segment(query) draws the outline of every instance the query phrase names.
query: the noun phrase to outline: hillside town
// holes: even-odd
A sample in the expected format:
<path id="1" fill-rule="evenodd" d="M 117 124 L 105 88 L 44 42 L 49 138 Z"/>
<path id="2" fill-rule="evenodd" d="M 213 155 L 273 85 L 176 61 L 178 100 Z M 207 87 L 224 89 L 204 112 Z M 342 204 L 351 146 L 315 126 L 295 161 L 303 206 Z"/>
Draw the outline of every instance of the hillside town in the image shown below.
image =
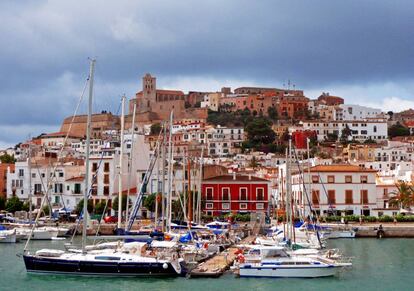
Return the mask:
<path id="1" fill-rule="evenodd" d="M 63 210 L 76 213 L 83 198 L 86 178 L 91 184 L 91 211 L 101 214 L 105 206 L 107 214 L 113 214 L 118 210 L 116 204 L 120 192 L 129 197 L 132 206 L 141 188 L 146 198 L 138 215 L 143 218 L 153 218 L 159 208 L 152 203 L 169 190 L 173 201 L 179 201 L 182 193 L 190 193 L 191 199 L 200 202 L 200 209 L 194 204 L 194 217 L 208 219 L 230 215 L 245 215 L 264 212 L 269 217 L 283 216 L 286 210 L 286 161 L 291 160 L 291 187 L 297 213 L 308 215 L 309 208 L 313 209 L 321 220 L 333 217 L 394 218 L 412 209 L 401 196 L 400 188 L 412 184 L 414 176 L 414 109 L 396 112 L 347 103 L 345 98 L 324 91 L 315 99 L 308 98 L 305 92 L 290 84 L 281 88 L 242 87 L 234 89 L 225 86 L 216 92 L 184 91 L 158 88 L 155 75 L 145 74 L 135 96 L 131 96 L 125 105 L 124 116 L 119 112 L 104 111 L 92 114 L 91 124 L 90 157 L 91 164 L 89 176 L 85 172 L 87 115 L 62 116 L 62 123 L 57 132 L 47 132 L 0 151 L 0 209 L 11 212 L 30 209 L 50 213 Z M 147 184 L 141 187 L 153 156 L 159 156 Z M 47 209 L 39 209 L 46 194 L 49 202 Z M 166 153 L 167 143 L 171 149 L 171 154 Z M 178 216 L 179 206 L 171 215 Z M 292 146 L 288 156 L 289 142 Z"/>

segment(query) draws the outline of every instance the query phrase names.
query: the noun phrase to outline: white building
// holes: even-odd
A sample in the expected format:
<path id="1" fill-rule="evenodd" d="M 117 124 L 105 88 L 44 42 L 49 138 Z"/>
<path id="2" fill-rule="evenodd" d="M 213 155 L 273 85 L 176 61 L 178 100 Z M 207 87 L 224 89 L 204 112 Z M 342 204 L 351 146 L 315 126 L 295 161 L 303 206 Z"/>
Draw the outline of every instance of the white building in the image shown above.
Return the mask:
<path id="1" fill-rule="evenodd" d="M 312 209 L 321 215 L 333 214 L 340 215 L 343 213 L 347 215 L 371 215 L 373 209 L 377 208 L 376 170 L 367 169 L 352 165 L 318 165 L 310 168 L 310 178 L 305 168 L 303 177 L 298 173 L 292 174 L 292 189 L 295 202 L 299 205 L 301 210 L 305 209 L 306 216 L 309 212 L 308 198 L 311 203 Z M 307 192 L 308 200 L 305 196 Z"/>
<path id="2" fill-rule="evenodd" d="M 327 139 L 329 134 L 336 134 L 340 139 L 343 129 L 348 127 L 351 131 L 351 135 L 347 138 L 362 142 L 366 140 L 371 139 L 375 141 L 382 141 L 387 139 L 388 135 L 388 129 L 387 122 L 383 119 L 376 119 L 378 120 L 338 121 L 301 121 L 304 130 L 313 130 L 316 132 L 318 141 L 323 141 Z"/>
<path id="3" fill-rule="evenodd" d="M 384 118 L 384 114 L 380 109 L 372 108 L 364 106 L 358 105 L 343 104 L 339 105 L 343 110 L 342 117 L 342 120 L 348 121 L 355 120 L 362 120 L 376 118 Z M 341 119 L 337 119 L 337 120 L 341 120 Z"/>

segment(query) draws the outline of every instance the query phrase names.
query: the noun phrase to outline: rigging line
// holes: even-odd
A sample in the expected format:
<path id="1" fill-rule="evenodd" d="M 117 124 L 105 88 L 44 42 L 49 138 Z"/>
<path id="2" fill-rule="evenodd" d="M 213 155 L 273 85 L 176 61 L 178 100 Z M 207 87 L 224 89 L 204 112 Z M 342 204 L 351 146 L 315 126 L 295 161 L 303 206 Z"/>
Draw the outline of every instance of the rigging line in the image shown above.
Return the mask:
<path id="1" fill-rule="evenodd" d="M 97 167 L 97 168 L 92 178 L 91 188 L 89 193 L 88 194 L 88 199 L 92 196 L 91 192 L 94 184 L 96 184 L 97 180 L 98 172 L 102 164 L 104 155 L 104 151 L 102 151 L 101 154 Z M 101 213 L 101 218 L 98 222 L 98 226 L 97 230 L 95 234 L 94 243 L 95 244 L 97 236 L 98 236 L 100 229 L 101 223 L 103 219 L 102 219 L 107 209 L 109 199 L 105 199 L 106 201 L 104 210 L 102 214 Z M 80 224 L 80 219 L 79 219 L 75 229 L 75 234 Z M 116 115 L 118 115 L 121 107 L 121 101 L 117 110 Z M 114 130 L 115 126 L 115 122 L 113 122 L 112 125 L 112 130 Z M 80 216 L 81 214 L 83 219 L 83 211 L 81 211 Z M 71 243 L 73 242 L 74 236 L 72 236 Z M 114 170 L 114 179 L 116 176 L 116 174 Z"/>
<path id="2" fill-rule="evenodd" d="M 316 221 L 313 219 L 313 215 L 317 216 L 316 215 L 316 210 L 313 209 L 311 204 L 309 195 L 308 191 L 305 186 L 304 178 L 304 174 L 303 167 L 301 167 L 298 161 L 299 160 L 297 160 L 296 164 L 298 168 L 300 174 L 299 175 L 300 180 L 304 190 L 305 196 L 311 212 L 310 219 L 311 217 L 311 221 Z M 295 148 L 294 151 L 296 159 L 298 159 L 296 152 Z"/>
<path id="3" fill-rule="evenodd" d="M 303 169 L 301 169 L 297 155 L 295 146 L 294 148 L 293 148 L 296 160 L 296 163 L 298 167 L 299 171 L 299 177 L 301 178 L 304 191 L 310 210 L 311 215 L 310 216 L 311 221 L 313 226 L 313 230 L 316 232 L 318 241 L 321 248 L 322 248 L 322 243 L 320 239 L 319 232 L 316 228 L 314 221 L 315 223 L 315 221 L 312 216 L 314 213 L 316 217 L 316 211 L 312 208 L 310 200 L 305 186 L 304 179 Z M 311 164 L 308 164 L 308 168 L 310 165 Z"/>
<path id="4" fill-rule="evenodd" d="M 58 162 L 63 152 L 64 146 L 65 146 L 70 133 L 71 128 L 77 113 L 85 93 L 87 86 L 89 83 L 90 76 L 88 74 L 86 81 L 76 107 L 70 123 L 68 132 L 67 133 L 63 142 L 62 148 L 57 156 L 57 162 L 55 166 L 54 165 L 53 173 L 57 172 L 56 171 L 57 166 L 59 162 Z M 33 234 L 36 224 L 40 217 L 41 211 L 39 211 L 36 217 L 35 222 L 32 227 L 30 234 L 27 240 L 24 248 L 24 252 L 26 251 L 28 246 L 30 242 L 31 237 Z M 46 194 L 47 196 L 49 193 L 49 185 L 51 185 L 52 179 L 50 179 L 48 183 L 48 186 Z M 45 201 L 45 198 L 43 198 L 41 203 L 40 208 L 42 208 Z"/>

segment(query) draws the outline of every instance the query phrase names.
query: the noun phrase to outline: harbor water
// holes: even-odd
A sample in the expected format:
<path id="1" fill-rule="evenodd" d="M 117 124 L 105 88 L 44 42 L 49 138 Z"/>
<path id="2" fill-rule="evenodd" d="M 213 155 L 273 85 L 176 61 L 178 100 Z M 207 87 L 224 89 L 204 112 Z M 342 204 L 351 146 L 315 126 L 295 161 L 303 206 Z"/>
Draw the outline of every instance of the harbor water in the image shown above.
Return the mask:
<path id="1" fill-rule="evenodd" d="M 352 290 L 414 290 L 414 239 L 342 239 L 329 241 L 329 247 L 338 248 L 344 251 L 345 255 L 353 257 L 353 268 L 341 273 L 338 277 L 311 279 L 279 279 L 257 278 L 236 278 L 230 273 L 216 279 L 159 278 L 110 278 L 84 277 L 57 275 L 30 275 L 26 273 L 22 257 L 16 256 L 22 253 L 24 243 L 10 244 L 0 244 L 0 290 L 87 290 L 150 290 L 154 291 L 163 290 L 218 290 L 222 291 L 235 290 Z M 47 248 L 63 248 L 64 241 L 35 241 L 30 244 L 32 249 Z"/>

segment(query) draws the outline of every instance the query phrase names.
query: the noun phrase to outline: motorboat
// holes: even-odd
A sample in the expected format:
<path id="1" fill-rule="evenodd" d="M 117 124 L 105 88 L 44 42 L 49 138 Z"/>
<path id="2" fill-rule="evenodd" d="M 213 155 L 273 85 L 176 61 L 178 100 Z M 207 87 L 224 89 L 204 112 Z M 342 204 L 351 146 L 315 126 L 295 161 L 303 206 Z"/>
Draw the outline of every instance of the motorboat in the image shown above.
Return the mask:
<path id="1" fill-rule="evenodd" d="M 245 257 L 240 257 L 239 260 L 238 272 L 241 277 L 266 277 L 303 278 L 312 278 L 334 276 L 343 268 L 352 266 L 353 263 L 330 259 L 324 256 L 314 255 L 297 255 L 289 254 L 285 248 L 276 246 L 258 246 L 251 249 Z"/>
<path id="2" fill-rule="evenodd" d="M 59 230 L 57 229 L 50 229 L 46 227 L 33 228 L 33 232 L 31 228 L 23 227 L 18 227 L 20 228 L 15 228 L 17 236 L 22 239 L 28 239 L 29 235 L 31 240 L 50 240 L 53 238 L 58 236 Z"/>

